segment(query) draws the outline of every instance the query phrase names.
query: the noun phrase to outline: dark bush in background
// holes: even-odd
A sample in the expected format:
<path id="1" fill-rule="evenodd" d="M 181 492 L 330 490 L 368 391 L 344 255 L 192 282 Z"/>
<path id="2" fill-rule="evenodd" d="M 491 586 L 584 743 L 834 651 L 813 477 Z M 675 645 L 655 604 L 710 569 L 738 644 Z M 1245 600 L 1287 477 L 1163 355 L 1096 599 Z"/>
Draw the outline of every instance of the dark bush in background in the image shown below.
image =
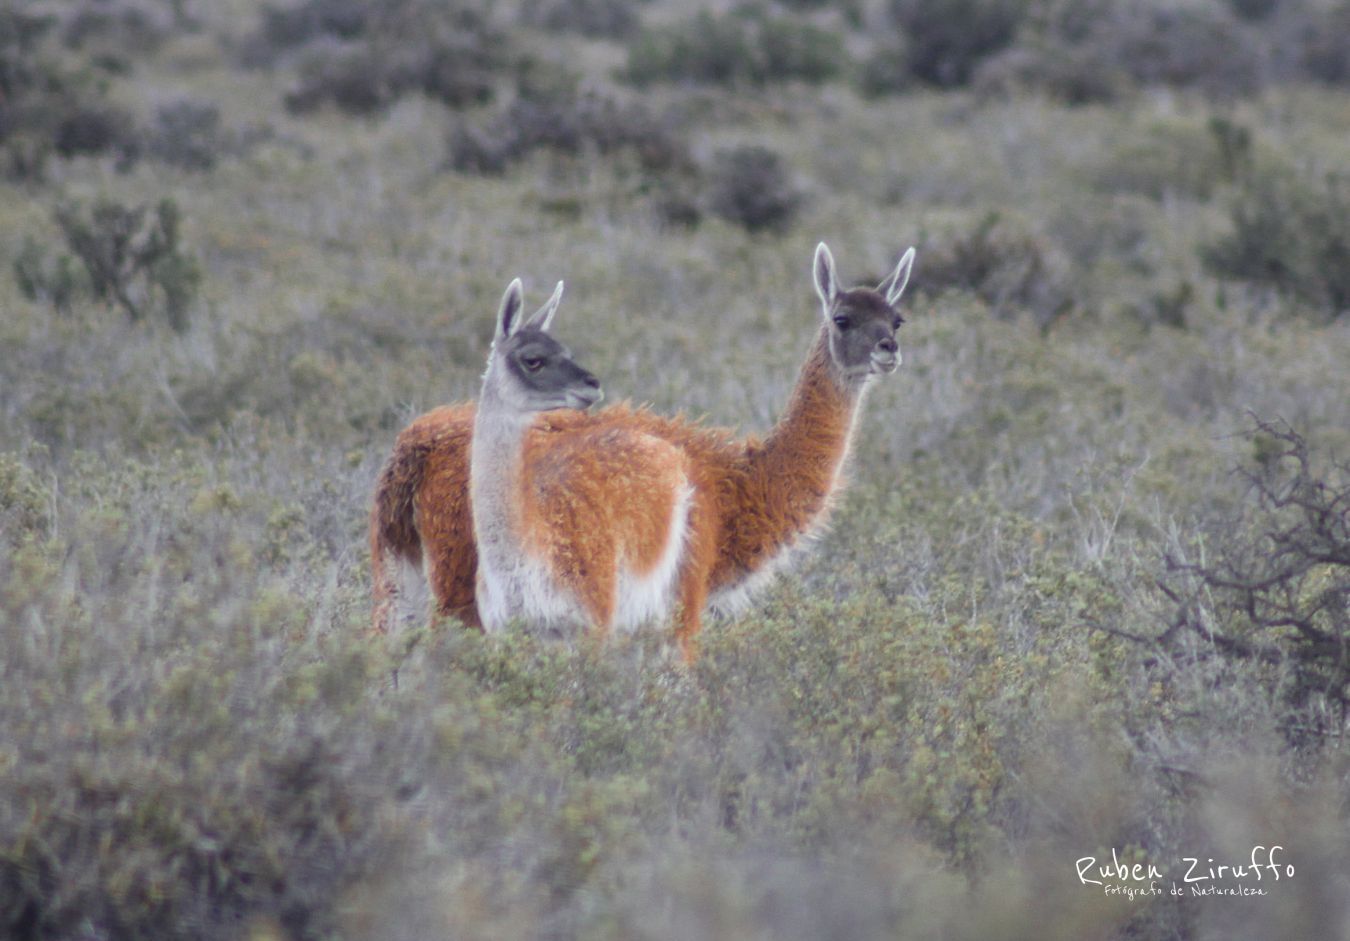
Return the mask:
<path id="1" fill-rule="evenodd" d="M 521 9 L 521 19 L 525 24 L 548 30 L 576 32 L 591 37 L 621 39 L 631 35 L 640 25 L 640 6 L 644 0 L 525 0 Z"/>
<path id="2" fill-rule="evenodd" d="M 541 149 L 574 156 L 591 153 L 603 156 L 632 153 L 643 171 L 655 173 L 678 172 L 691 166 L 691 157 L 671 126 L 639 101 L 626 103 L 598 93 L 579 93 L 567 88 L 518 95 L 511 105 L 484 125 L 460 122 L 450 134 L 448 162 L 457 171 L 492 174 L 504 172 L 510 165 Z"/>
<path id="3" fill-rule="evenodd" d="M 1261 27 L 1242 22 L 1224 5 L 1216 3 L 1181 6 L 1152 1 L 1136 3 L 1102 0 L 1096 3 L 1051 5 L 1025 21 L 1015 44 L 1004 53 L 983 63 L 976 76 L 983 86 L 1015 85 L 1035 88 L 1072 103 L 1110 100 L 1134 88 L 1164 86 L 1198 89 L 1213 97 L 1230 97 L 1255 91 L 1268 80 L 1269 42 Z"/>
<path id="4" fill-rule="evenodd" d="M 996 212 L 990 212 L 969 232 L 927 246 L 922 250 L 923 266 L 915 272 L 914 287 L 933 292 L 955 289 L 972 291 L 987 303 L 997 316 L 1010 316 L 1020 310 L 1030 310 L 1039 326 L 1045 327 L 1068 311 L 1074 302 L 1067 273 L 1054 257 L 1055 253 L 1045 240 L 1014 220 L 1008 220 Z"/>
<path id="5" fill-rule="evenodd" d="M 920 80 L 940 87 L 953 87 L 968 84 L 981 61 L 1011 46 L 1028 6 L 1018 0 L 890 0 L 887 9 L 890 21 L 902 34 L 908 70 Z"/>
<path id="6" fill-rule="evenodd" d="M 154 311 L 160 312 L 175 330 L 186 330 L 189 309 L 201 279 L 201 268 L 195 258 L 185 253 L 179 243 L 179 211 L 172 199 L 161 200 L 152 210 L 146 206 L 129 207 L 111 200 L 100 200 L 91 207 L 73 204 L 59 206 L 53 215 L 70 253 L 51 262 L 31 238 L 14 262 L 20 287 L 31 300 L 48 300 L 59 310 L 67 309 L 72 299 L 85 291 L 98 300 L 121 307 L 134 322 Z"/>
<path id="7" fill-rule="evenodd" d="M 266 5 L 261 12 L 262 20 L 260 33 L 256 40 L 276 50 L 295 48 L 324 37 L 345 40 L 357 39 L 366 33 L 370 26 L 375 9 L 367 0 L 303 0 L 303 2 L 289 6 Z"/>
<path id="8" fill-rule="evenodd" d="M 1215 96 L 1230 96 L 1250 93 L 1260 88 L 1264 78 L 1262 53 L 1253 34 L 1220 6 L 1174 7 L 1168 4 L 1145 4 L 1136 8 L 1124 7 L 1120 15 L 1099 21 L 1090 44 L 1099 49 L 1103 60 L 1123 69 L 1134 83 L 1145 86 L 1195 87 Z"/>
<path id="9" fill-rule="evenodd" d="M 847 59 L 841 36 L 801 19 L 753 7 L 719 15 L 703 10 L 693 18 L 644 31 L 630 44 L 624 77 L 639 87 L 659 82 L 736 86 L 795 80 L 814 83 L 825 82 L 840 75 Z"/>
<path id="10" fill-rule="evenodd" d="M 765 231 L 780 233 L 789 228 L 801 205 L 803 197 L 793 184 L 788 169 L 780 155 L 765 147 L 750 144 L 718 153 L 709 172 L 710 209 L 713 213 L 750 231 Z"/>
<path id="11" fill-rule="evenodd" d="M 176 24 L 166 4 L 137 3 L 126 0 L 84 0 L 75 4 L 73 13 L 65 20 L 61 34 L 62 43 L 68 48 L 80 50 L 112 71 L 129 71 L 134 67 L 136 58 L 155 52 L 170 36 Z"/>
<path id="12" fill-rule="evenodd" d="M 221 155 L 231 147 L 222 126 L 219 108 L 213 103 L 188 100 L 182 100 L 159 108 L 147 145 L 148 154 L 158 160 L 185 169 L 203 171 L 213 168 Z"/>
<path id="13" fill-rule="evenodd" d="M 420 92 L 457 108 L 489 101 L 494 91 L 494 74 L 504 63 L 497 53 L 499 40 L 476 32 L 447 30 L 439 38 L 394 49 L 380 43 L 318 48 L 307 53 L 300 64 L 298 83 L 284 96 L 287 109 L 293 113 L 306 113 L 328 103 L 356 116 L 382 110 L 407 93 Z"/>
<path id="14" fill-rule="evenodd" d="M 294 61 L 299 73 L 298 81 L 285 97 L 286 108 L 300 114 L 330 103 L 352 114 L 368 114 L 385 108 L 405 94 L 420 92 L 456 107 L 484 102 L 492 96 L 498 75 L 510 65 L 508 37 L 495 20 L 491 5 L 473 0 L 397 0 L 388 4 L 372 0 L 307 0 L 297 6 L 265 6 L 260 27 L 248 44 L 245 59 L 256 64 L 275 65 Z"/>
<path id="15" fill-rule="evenodd" d="M 1297 43 L 1302 68 L 1312 79 L 1332 85 L 1350 85 L 1350 3 L 1342 2 L 1328 9 L 1315 11 L 1309 15 L 1309 22 L 1300 29 Z"/>
<path id="16" fill-rule="evenodd" d="M 1217 275 L 1272 286 L 1338 317 L 1350 309 L 1350 178 L 1339 172 L 1302 171 L 1281 163 L 1255 166 L 1242 175 L 1228 209 L 1232 229 L 1209 244 L 1203 254 L 1206 266 Z"/>
<path id="17" fill-rule="evenodd" d="M 54 42 L 57 17 L 28 13 L 16 3 L 0 2 L 0 146 L 4 154 L 4 172 L 12 178 L 36 180 L 42 177 L 48 157 L 54 153 L 64 157 L 106 153 L 124 148 L 134 135 L 131 116 L 109 103 L 103 71 L 88 61 L 61 55 Z"/>

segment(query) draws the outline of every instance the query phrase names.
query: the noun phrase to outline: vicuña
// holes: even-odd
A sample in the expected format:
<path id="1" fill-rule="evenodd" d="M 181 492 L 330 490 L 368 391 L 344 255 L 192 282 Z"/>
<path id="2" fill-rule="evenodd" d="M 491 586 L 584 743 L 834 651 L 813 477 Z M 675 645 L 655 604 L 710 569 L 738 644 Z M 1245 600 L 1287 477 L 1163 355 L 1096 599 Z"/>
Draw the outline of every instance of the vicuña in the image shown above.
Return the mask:
<path id="1" fill-rule="evenodd" d="M 556 513 L 545 522 L 551 532 L 571 531 L 576 555 L 561 562 L 548 591 L 532 595 L 518 614 L 550 623 L 565 603 L 586 622 L 604 628 L 620 628 L 679 612 L 675 632 L 686 657 L 691 657 L 704 610 L 735 611 L 822 525 L 837 491 L 866 389 L 873 377 L 894 372 L 902 360 L 895 333 L 903 321 L 897 309 L 915 256 L 911 248 L 878 287 L 841 288 L 830 250 L 821 242 L 814 256 L 814 279 L 823 318 L 783 415 L 765 438 L 736 439 L 731 432 L 621 404 L 590 413 L 567 407 L 522 416 L 517 441 L 523 469 L 534 459 L 548 487 L 567 479 L 568 499 L 557 496 Z M 475 500 L 470 497 L 471 442 L 477 421 L 473 402 L 437 408 L 415 420 L 399 437 L 377 485 L 371 523 L 376 630 L 387 630 L 409 581 L 416 585 L 421 567 L 438 613 L 491 629 L 500 622 L 497 595 L 481 598 L 480 549 L 474 540 Z M 630 547 L 618 552 L 612 576 L 588 581 L 584 596 L 568 571 L 589 573 L 596 545 Z M 635 486 L 621 471 L 661 481 L 656 493 L 630 504 L 605 496 L 608 486 Z M 550 316 L 557 297 L 527 322 L 532 337 Z M 541 568 L 511 576 L 523 595 Z M 553 544 L 536 540 L 525 547 L 543 559 Z M 622 459 L 608 457 L 608 450 L 622 451 Z"/>

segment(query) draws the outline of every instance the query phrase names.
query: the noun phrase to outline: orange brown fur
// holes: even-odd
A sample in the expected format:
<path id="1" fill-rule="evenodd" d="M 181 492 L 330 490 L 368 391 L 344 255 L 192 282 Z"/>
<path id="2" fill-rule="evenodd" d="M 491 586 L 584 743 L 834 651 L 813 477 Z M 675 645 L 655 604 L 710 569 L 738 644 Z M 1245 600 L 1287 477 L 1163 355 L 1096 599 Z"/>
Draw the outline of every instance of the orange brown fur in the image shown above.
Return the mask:
<path id="1" fill-rule="evenodd" d="M 675 634 L 689 657 L 710 594 L 736 586 L 821 523 L 839 479 L 860 393 L 842 388 L 832 375 L 823 327 L 812 347 L 784 415 L 765 439 L 734 439 L 730 432 L 620 404 L 591 414 L 561 409 L 537 417 L 526 446 L 533 466 L 542 466 L 538 456 L 553 448 L 557 467 L 576 464 L 585 476 L 602 475 L 623 492 L 625 462 L 638 457 L 625 449 L 658 446 L 634 443 L 648 438 L 673 445 L 674 459 L 662 458 L 671 475 L 684 474 L 694 491 L 679 578 L 681 615 Z M 475 413 L 472 402 L 435 409 L 412 422 L 399 436 L 377 486 L 370 528 L 376 599 L 376 630 L 386 630 L 393 597 L 387 563 L 399 557 L 416 566 L 423 560 L 438 613 L 456 616 L 472 627 L 481 625 L 474 602 L 477 561 L 469 499 L 469 449 Z M 613 545 L 659 546 L 670 512 L 668 499 L 656 500 L 653 493 L 627 492 L 622 502 L 551 488 L 549 472 L 535 470 L 535 485 L 546 492 L 539 511 L 551 515 L 549 530 L 578 533 L 579 542 L 557 561 L 565 582 L 576 589 L 587 586 L 581 601 L 598 623 L 607 623 L 613 588 L 589 577 L 580 560 L 595 558 Z M 657 561 L 646 557 L 628 560 L 639 573 Z"/>
<path id="2" fill-rule="evenodd" d="M 623 556 L 624 566 L 638 576 L 652 572 L 659 562 L 674 520 L 676 495 L 691 474 L 685 454 L 659 437 L 634 432 L 633 427 L 618 424 L 612 421 L 567 427 L 561 422 L 546 426 L 549 433 L 534 433 L 526 444 L 525 464 L 533 469 L 529 479 L 534 499 L 521 501 L 531 512 L 522 522 L 524 531 L 532 535 L 531 548 L 539 557 L 548 559 L 558 580 L 576 596 L 594 624 L 606 627 L 613 619 L 618 557 Z M 681 613 L 677 636 L 696 634 L 702 606 L 685 605 Z M 689 583 L 706 580 L 706 572 L 686 562 L 680 573 L 681 597 L 688 595 Z"/>

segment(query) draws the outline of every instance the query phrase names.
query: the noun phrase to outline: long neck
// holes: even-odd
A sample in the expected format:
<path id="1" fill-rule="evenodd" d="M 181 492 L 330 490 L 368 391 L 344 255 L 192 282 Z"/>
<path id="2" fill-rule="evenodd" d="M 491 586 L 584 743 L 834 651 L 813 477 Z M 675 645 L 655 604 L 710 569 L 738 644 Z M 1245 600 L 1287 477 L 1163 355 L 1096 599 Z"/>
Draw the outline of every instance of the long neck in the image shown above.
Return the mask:
<path id="1" fill-rule="evenodd" d="M 535 416 L 512 407 L 504 400 L 496 386 L 493 372 L 488 370 L 476 410 L 470 453 L 470 495 L 475 529 L 481 550 L 491 552 L 495 546 L 504 549 L 522 539 L 523 511 L 520 501 L 523 488 L 523 465 L 525 438 Z"/>
<path id="2" fill-rule="evenodd" d="M 864 388 L 863 382 L 846 382 L 839 377 L 830 360 L 826 330 L 822 327 L 805 361 L 785 412 L 762 443 L 747 452 L 748 474 L 753 494 L 765 503 L 761 516 L 770 523 L 758 535 L 763 544 L 756 547 L 755 556 L 769 555 L 811 530 L 821 521 L 828 508 L 830 495 L 840 483 L 841 468 L 846 458 Z"/>

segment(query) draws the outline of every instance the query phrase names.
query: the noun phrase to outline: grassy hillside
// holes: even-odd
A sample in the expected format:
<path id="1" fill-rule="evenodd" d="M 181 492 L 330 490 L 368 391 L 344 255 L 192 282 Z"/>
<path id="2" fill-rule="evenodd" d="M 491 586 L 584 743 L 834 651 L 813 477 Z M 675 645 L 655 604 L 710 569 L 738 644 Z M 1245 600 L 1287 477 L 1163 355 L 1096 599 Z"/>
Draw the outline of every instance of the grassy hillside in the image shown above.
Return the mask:
<path id="1" fill-rule="evenodd" d="M 1350 938 L 1350 789 L 1346 744 L 1350 636 L 1350 28 L 1344 3 L 1039 4 L 954 0 L 686 4 L 606 1 L 0 2 L 0 935 L 18 939 L 831 938 Z M 877 280 L 916 244 L 900 370 L 870 391 L 850 475 L 827 534 L 741 618 L 707 625 L 702 660 L 685 670 L 659 634 L 572 649 L 518 635 L 491 641 L 438 621 L 387 639 L 370 637 L 365 512 L 397 430 L 421 410 L 476 394 L 500 291 L 518 274 L 535 301 L 560 277 L 569 285 L 557 329 L 610 393 L 757 433 L 774 421 L 819 320 L 809 260 L 824 238 L 848 281 Z M 1293 869 L 1184 883 L 1187 866 L 1242 865 L 1274 843 Z M 1114 856 L 1157 880 L 1076 869 Z M 1196 896 L 1191 885 L 1265 894 Z"/>

